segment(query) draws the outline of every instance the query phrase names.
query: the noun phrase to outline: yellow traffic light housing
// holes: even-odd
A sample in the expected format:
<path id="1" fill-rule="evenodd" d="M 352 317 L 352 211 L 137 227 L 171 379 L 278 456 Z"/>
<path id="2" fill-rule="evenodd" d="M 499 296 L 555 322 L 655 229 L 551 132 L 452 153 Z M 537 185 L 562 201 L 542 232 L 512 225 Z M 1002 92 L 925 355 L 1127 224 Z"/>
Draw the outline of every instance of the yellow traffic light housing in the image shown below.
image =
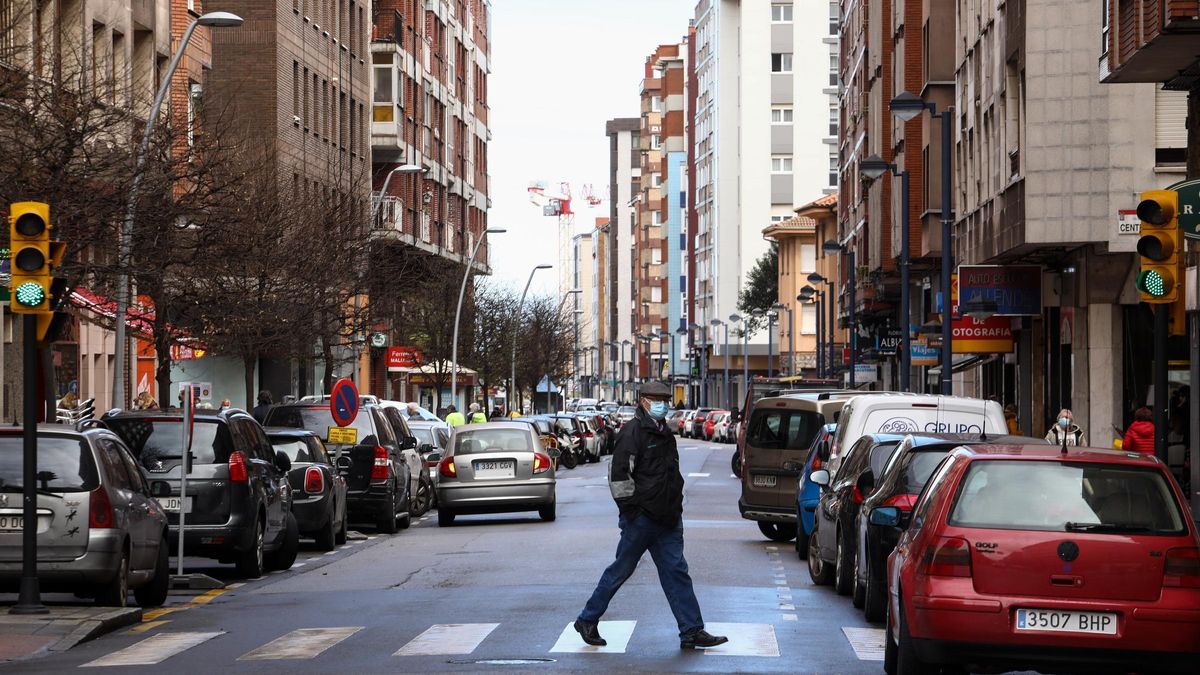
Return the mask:
<path id="1" fill-rule="evenodd" d="M 1141 222 L 1141 235 L 1137 244 L 1137 251 L 1141 258 L 1141 266 L 1136 283 L 1142 301 L 1151 304 L 1169 304 L 1177 302 L 1183 297 L 1180 291 L 1181 279 L 1181 232 L 1177 221 L 1178 207 L 1178 196 L 1174 190 L 1153 190 L 1141 193 L 1142 200 L 1137 207 L 1137 214 Z"/>
<path id="2" fill-rule="evenodd" d="M 51 243 L 49 239 L 51 226 L 49 205 L 41 202 L 21 202 L 10 205 L 10 263 L 11 271 L 10 294 L 10 309 L 15 314 L 29 314 L 49 311 L 49 304 L 52 269 Z"/>

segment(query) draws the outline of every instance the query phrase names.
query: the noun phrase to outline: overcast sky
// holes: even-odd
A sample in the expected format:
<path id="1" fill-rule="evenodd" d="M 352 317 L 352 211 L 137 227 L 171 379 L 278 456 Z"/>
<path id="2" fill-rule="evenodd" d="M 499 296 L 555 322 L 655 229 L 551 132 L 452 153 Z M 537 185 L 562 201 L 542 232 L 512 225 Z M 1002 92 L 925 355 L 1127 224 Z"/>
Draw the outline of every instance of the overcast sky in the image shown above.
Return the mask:
<path id="1" fill-rule="evenodd" d="M 569 182 L 576 197 L 577 228 L 590 230 L 596 217 L 608 216 L 608 202 L 589 210 L 579 197 L 583 184 L 592 184 L 596 192 L 608 197 L 608 147 L 604 127 L 607 119 L 639 115 L 639 87 L 646 57 L 660 44 L 677 43 L 685 36 L 696 0 L 493 0 L 492 73 L 488 84 L 493 138 L 489 145 L 492 207 L 489 214 L 489 226 L 506 228 L 509 232 L 494 236 L 491 260 L 496 280 L 523 287 L 533 265 L 545 263 L 556 265 L 556 270 L 538 272 L 531 292 L 550 292 L 557 286 L 556 218 L 546 218 L 528 199 L 527 188 L 532 181 L 544 181 L 555 188 L 562 181 Z"/>

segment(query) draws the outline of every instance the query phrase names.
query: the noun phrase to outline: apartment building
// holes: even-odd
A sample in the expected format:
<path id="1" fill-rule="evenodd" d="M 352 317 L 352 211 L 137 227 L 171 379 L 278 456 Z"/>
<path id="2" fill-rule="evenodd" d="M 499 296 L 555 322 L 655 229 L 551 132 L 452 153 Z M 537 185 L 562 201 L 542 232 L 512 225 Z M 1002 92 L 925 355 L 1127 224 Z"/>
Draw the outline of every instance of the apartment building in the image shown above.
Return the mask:
<path id="1" fill-rule="evenodd" d="M 610 213 L 606 236 L 609 250 L 606 303 L 607 321 L 606 339 L 619 345 L 617 361 L 618 378 L 622 383 L 631 382 L 636 375 L 635 368 L 639 346 L 634 334 L 637 326 L 638 308 L 634 301 L 636 293 L 636 279 L 634 262 L 638 204 L 640 200 L 641 182 L 641 118 L 617 118 L 607 121 L 605 130 L 609 146 L 609 203 Z"/>
<path id="2" fill-rule="evenodd" d="M 575 337 L 575 348 L 579 359 L 576 364 L 575 372 L 581 377 L 581 394 L 590 397 L 598 397 L 600 389 L 602 371 L 596 361 L 603 362 L 603 350 L 597 346 L 598 325 L 593 308 L 597 302 L 594 271 L 594 230 L 573 235 L 571 239 L 571 255 L 569 262 L 572 287 L 581 291 L 574 296 L 574 310 L 567 313 L 573 314 L 573 325 Z M 564 296 L 563 301 L 569 300 L 570 296 Z"/>

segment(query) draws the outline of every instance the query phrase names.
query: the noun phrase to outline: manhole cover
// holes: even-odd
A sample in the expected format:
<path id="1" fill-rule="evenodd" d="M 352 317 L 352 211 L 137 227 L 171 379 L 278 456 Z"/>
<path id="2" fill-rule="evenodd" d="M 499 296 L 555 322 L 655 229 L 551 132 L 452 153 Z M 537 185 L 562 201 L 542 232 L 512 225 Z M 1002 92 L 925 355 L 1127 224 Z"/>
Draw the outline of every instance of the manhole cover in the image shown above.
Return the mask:
<path id="1" fill-rule="evenodd" d="M 454 660 L 452 660 L 447 663 L 458 665 L 498 665 L 502 666 L 507 665 L 533 665 L 556 662 L 556 659 L 546 658 L 499 658 L 495 659 Z"/>

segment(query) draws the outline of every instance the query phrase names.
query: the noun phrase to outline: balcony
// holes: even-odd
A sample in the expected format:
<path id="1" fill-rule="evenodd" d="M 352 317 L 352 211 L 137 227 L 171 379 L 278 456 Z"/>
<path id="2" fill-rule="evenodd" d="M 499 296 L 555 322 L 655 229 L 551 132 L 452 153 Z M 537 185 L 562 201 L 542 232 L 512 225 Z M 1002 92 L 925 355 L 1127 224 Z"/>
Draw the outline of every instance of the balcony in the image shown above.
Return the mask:
<path id="1" fill-rule="evenodd" d="M 1131 0 L 1124 2 L 1105 0 L 1111 2 L 1115 24 L 1119 26 L 1134 26 L 1128 30 L 1122 29 L 1109 46 L 1110 53 L 1105 55 L 1109 72 L 1101 80 L 1106 83 L 1159 82 L 1167 83 L 1167 89 L 1186 90 L 1193 84 L 1200 81 L 1200 62 L 1197 58 L 1196 44 L 1200 36 L 1200 3 L 1193 0 Z"/>
<path id="2" fill-rule="evenodd" d="M 405 224 L 405 205 L 400 198 L 390 196 L 385 198 L 379 203 L 378 212 L 372 232 L 373 238 L 377 241 L 408 246 L 432 255 L 436 255 L 459 264 L 466 264 L 466 257 L 471 250 L 463 250 L 462 244 L 472 241 L 472 237 L 468 236 L 467 242 L 463 242 L 456 231 L 445 229 L 444 241 L 438 241 L 438 228 L 427 213 L 418 213 L 416 224 Z M 484 260 L 475 261 L 474 266 L 477 272 L 483 274 L 490 274 L 491 270 L 487 257 L 487 244 L 483 253 Z"/>

